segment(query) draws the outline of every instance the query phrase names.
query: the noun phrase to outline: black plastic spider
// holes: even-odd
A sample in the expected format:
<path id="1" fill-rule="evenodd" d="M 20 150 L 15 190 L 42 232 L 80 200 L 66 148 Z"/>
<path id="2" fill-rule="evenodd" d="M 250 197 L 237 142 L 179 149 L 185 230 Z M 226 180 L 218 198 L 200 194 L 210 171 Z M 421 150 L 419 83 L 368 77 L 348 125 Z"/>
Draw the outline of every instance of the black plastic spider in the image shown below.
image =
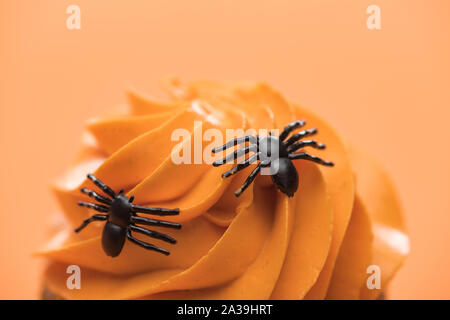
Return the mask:
<path id="1" fill-rule="evenodd" d="M 145 218 L 136 215 L 136 213 L 140 213 L 164 216 L 171 216 L 180 214 L 178 209 L 151 208 L 132 204 L 135 196 L 128 197 L 124 195 L 122 190 L 117 194 L 109 187 L 103 183 L 90 173 L 86 176 L 110 198 L 98 194 L 94 191 L 82 188 L 81 192 L 90 196 L 102 204 L 89 203 L 85 202 L 78 202 L 78 205 L 90 208 L 105 214 L 96 214 L 85 220 L 75 231 L 78 233 L 90 223 L 94 221 L 107 221 L 103 229 L 102 236 L 102 245 L 103 249 L 108 256 L 115 257 L 119 255 L 127 238 L 133 243 L 149 250 L 153 250 L 166 255 L 170 255 L 170 252 L 149 243 L 144 242 L 133 237 L 131 232 L 135 232 L 173 244 L 177 243 L 175 239 L 162 233 L 150 230 L 138 226 L 135 224 L 147 225 L 180 229 L 182 224 L 165 221 Z"/>
<path id="2" fill-rule="evenodd" d="M 291 160 L 300 159 L 308 160 L 322 165 L 333 166 L 332 162 L 325 161 L 320 158 L 304 152 L 295 153 L 295 151 L 308 146 L 319 149 L 324 149 L 325 145 L 312 140 L 298 141 L 306 137 L 318 133 L 316 128 L 301 131 L 293 135 L 287 139 L 291 132 L 305 125 L 305 120 L 298 120 L 287 125 L 278 138 L 272 135 L 261 138 L 258 136 L 250 135 L 236 138 L 229 141 L 222 146 L 213 149 L 211 152 L 216 153 L 245 142 L 251 142 L 248 146 L 238 149 L 224 158 L 213 163 L 214 166 L 219 166 L 239 158 L 251 152 L 255 152 L 244 161 L 237 164 L 237 166 L 222 174 L 223 179 L 229 177 L 240 171 L 256 161 L 260 161 L 256 168 L 253 170 L 244 183 L 235 193 L 236 197 L 240 196 L 245 189 L 253 182 L 262 167 L 270 167 L 272 180 L 278 189 L 290 197 L 292 197 L 298 188 L 299 180 L 297 171 Z"/>

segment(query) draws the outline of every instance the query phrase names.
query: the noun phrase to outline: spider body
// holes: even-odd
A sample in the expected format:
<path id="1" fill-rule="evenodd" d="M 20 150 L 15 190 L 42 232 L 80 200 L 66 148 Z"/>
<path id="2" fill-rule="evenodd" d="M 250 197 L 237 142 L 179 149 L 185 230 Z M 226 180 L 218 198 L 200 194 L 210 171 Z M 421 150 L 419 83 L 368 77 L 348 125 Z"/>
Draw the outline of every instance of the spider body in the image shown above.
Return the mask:
<path id="1" fill-rule="evenodd" d="M 274 173 L 271 176 L 272 180 L 279 190 L 289 196 L 293 195 L 297 189 L 299 183 L 297 170 L 290 159 L 288 157 L 289 154 L 285 145 L 278 137 L 270 135 L 271 136 L 264 137 L 260 139 L 258 145 L 260 154 L 259 157 L 260 162 L 264 164 L 269 163 Z"/>
<path id="2" fill-rule="evenodd" d="M 292 197 L 298 188 L 299 182 L 299 178 L 298 173 L 294 165 L 290 159 L 284 157 L 276 160 L 271 164 L 275 167 L 276 174 L 271 175 L 272 180 L 278 189 L 290 197 Z"/>
<path id="3" fill-rule="evenodd" d="M 300 140 L 306 137 L 317 133 L 317 129 L 303 130 L 289 137 L 294 130 L 305 125 L 305 121 L 301 121 L 295 121 L 287 125 L 282 132 L 279 137 L 271 135 L 261 138 L 257 136 L 250 135 L 236 138 L 219 147 L 212 149 L 213 153 L 219 152 L 242 143 L 251 142 L 248 146 L 238 149 L 224 158 L 213 163 L 214 166 L 219 166 L 236 159 L 251 152 L 254 153 L 242 162 L 238 162 L 237 166 L 222 174 L 223 179 L 229 177 L 247 167 L 251 164 L 259 161 L 258 165 L 251 173 L 240 189 L 235 192 L 235 196 L 240 196 L 245 189 L 252 183 L 262 168 L 270 167 L 270 174 L 273 182 L 278 189 L 290 197 L 294 195 L 298 188 L 299 182 L 299 178 L 297 170 L 291 160 L 300 159 L 308 160 L 322 165 L 333 166 L 332 162 L 325 161 L 320 158 L 304 152 L 294 152 L 305 147 L 312 147 L 318 149 L 324 149 L 325 145 L 312 140 Z"/>
<path id="4" fill-rule="evenodd" d="M 126 235 L 127 229 L 111 222 L 107 221 L 103 229 L 102 234 L 102 247 L 105 252 L 108 256 L 115 257 L 119 255 L 124 245 L 126 239 Z"/>
<path id="5" fill-rule="evenodd" d="M 111 203 L 110 207 L 109 222 L 124 228 L 128 226 L 130 222 L 131 215 L 130 214 L 132 211 L 132 204 L 126 196 L 121 193 L 119 193 L 115 199 Z"/>
<path id="6" fill-rule="evenodd" d="M 75 231 L 78 233 L 90 223 L 94 221 L 106 221 L 105 225 L 102 232 L 102 247 L 104 251 L 108 256 L 115 257 L 120 254 L 127 239 L 133 243 L 149 250 L 153 250 L 162 253 L 166 255 L 171 254 L 167 250 L 160 248 L 152 244 L 137 239 L 133 236 L 132 232 L 140 233 L 150 237 L 165 241 L 172 244 L 176 243 L 175 239 L 160 232 L 149 230 L 139 226 L 137 224 L 145 225 L 165 227 L 178 229 L 182 228 L 180 224 L 167 221 L 151 219 L 139 216 L 135 213 L 140 213 L 164 216 L 179 214 L 179 209 L 173 209 L 155 208 L 133 205 L 134 196 L 128 198 L 121 189 L 118 194 L 91 174 L 86 176 L 105 193 L 108 197 L 98 194 L 94 191 L 83 188 L 80 191 L 93 198 L 102 204 L 82 202 L 78 202 L 78 205 L 93 209 L 104 214 L 96 214 L 85 220 Z"/>

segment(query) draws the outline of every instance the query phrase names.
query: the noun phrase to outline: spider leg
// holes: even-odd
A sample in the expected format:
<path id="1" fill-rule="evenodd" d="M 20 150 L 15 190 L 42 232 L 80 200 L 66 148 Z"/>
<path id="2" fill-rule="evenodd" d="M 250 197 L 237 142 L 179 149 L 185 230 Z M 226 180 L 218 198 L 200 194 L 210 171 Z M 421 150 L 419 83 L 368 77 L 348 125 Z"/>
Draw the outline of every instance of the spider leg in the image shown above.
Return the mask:
<path id="1" fill-rule="evenodd" d="M 309 136 L 313 135 L 317 133 L 317 129 L 315 128 L 311 128 L 313 129 L 309 129 L 301 131 L 293 135 L 285 142 L 285 146 L 287 147 L 294 143 L 298 140 L 306 137 Z"/>
<path id="2" fill-rule="evenodd" d="M 149 225 L 163 227 L 178 229 L 181 229 L 181 224 L 176 223 L 167 221 L 152 219 L 136 216 L 131 216 L 131 221 L 136 224 Z"/>
<path id="3" fill-rule="evenodd" d="M 226 178 L 231 176 L 247 167 L 251 164 L 257 161 L 258 157 L 260 154 L 260 152 L 256 153 L 251 156 L 243 162 L 242 163 L 238 163 L 237 166 L 227 171 L 222 174 L 222 178 Z"/>
<path id="4" fill-rule="evenodd" d="M 244 148 L 235 150 L 234 152 L 228 155 L 224 158 L 220 160 L 213 162 L 213 166 L 217 167 L 226 163 L 232 162 L 237 159 L 250 152 L 256 152 L 258 148 L 258 147 L 255 143 Z"/>
<path id="5" fill-rule="evenodd" d="M 289 159 L 293 160 L 298 159 L 302 159 L 311 161 L 322 165 L 329 166 L 334 166 L 334 163 L 332 162 L 326 161 L 322 159 L 319 157 L 313 156 L 309 154 L 301 152 L 302 153 L 293 153 L 289 154 Z"/>
<path id="6" fill-rule="evenodd" d="M 137 232 L 153 238 L 161 240 L 172 244 L 176 244 L 176 239 L 162 233 L 155 231 L 146 229 L 138 226 L 132 225 L 129 226 L 129 227 L 131 231 Z"/>
<path id="7" fill-rule="evenodd" d="M 109 212 L 109 208 L 107 206 L 95 204 L 93 203 L 89 203 L 80 201 L 78 204 L 80 206 L 85 207 L 96 210 L 96 211 L 104 213 L 108 213 Z"/>
<path id="8" fill-rule="evenodd" d="M 136 205 L 132 205 L 132 212 L 156 215 L 165 216 L 171 216 L 178 215 L 179 213 L 179 209 L 175 209 L 157 208 L 148 207 Z"/>
<path id="9" fill-rule="evenodd" d="M 247 136 L 239 137 L 233 139 L 229 141 L 225 144 L 219 147 L 212 149 L 212 153 L 216 153 L 222 151 L 223 151 L 231 147 L 245 142 L 249 142 L 252 144 L 257 144 L 258 140 L 258 136 L 250 135 Z"/>
<path id="10" fill-rule="evenodd" d="M 280 141 L 284 141 L 293 130 L 303 127 L 306 123 L 304 120 L 297 120 L 287 125 L 282 132 L 279 137 Z"/>
<path id="11" fill-rule="evenodd" d="M 127 237 L 129 240 L 135 244 L 140 246 L 148 250 L 153 250 L 166 255 L 168 255 L 171 253 L 168 251 L 151 244 L 141 241 L 137 239 L 132 236 L 130 230 L 128 229 L 127 233 Z"/>
<path id="12" fill-rule="evenodd" d="M 88 179 L 89 179 L 104 192 L 108 195 L 114 199 L 116 197 L 116 193 L 109 187 L 98 179 L 93 175 L 91 174 L 89 174 L 87 175 Z"/>
<path id="13" fill-rule="evenodd" d="M 242 194 L 243 191 L 247 189 L 249 185 L 253 182 L 259 172 L 261 168 L 261 167 L 260 163 L 251 173 L 246 180 L 242 186 L 235 192 L 235 196 L 238 197 Z"/>
<path id="14" fill-rule="evenodd" d="M 109 205 L 111 204 L 111 200 L 106 197 L 102 196 L 91 190 L 85 188 L 81 188 L 80 191 L 85 194 L 104 204 Z"/>
<path id="15" fill-rule="evenodd" d="M 325 145 L 321 143 L 317 143 L 317 141 L 313 140 L 307 140 L 303 141 L 299 141 L 291 145 L 287 148 L 287 152 L 289 153 L 294 152 L 301 148 L 309 146 L 318 149 L 325 149 Z"/>
<path id="16" fill-rule="evenodd" d="M 94 221 L 104 221 L 108 219 L 108 217 L 107 215 L 103 215 L 95 214 L 89 218 L 85 219 L 79 227 L 74 230 L 74 231 L 78 233 L 79 232 L 83 229 L 89 224 Z"/>

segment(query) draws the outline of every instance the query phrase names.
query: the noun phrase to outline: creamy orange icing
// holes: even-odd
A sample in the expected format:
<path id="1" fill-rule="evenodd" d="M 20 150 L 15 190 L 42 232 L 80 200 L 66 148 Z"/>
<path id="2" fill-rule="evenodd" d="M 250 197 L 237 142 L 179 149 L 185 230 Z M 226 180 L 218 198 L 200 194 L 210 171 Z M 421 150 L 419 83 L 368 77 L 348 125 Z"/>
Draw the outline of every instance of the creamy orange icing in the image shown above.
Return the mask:
<path id="1" fill-rule="evenodd" d="M 265 84 L 225 84 L 209 81 L 200 81 L 184 84 L 172 79 L 165 86 L 172 98 L 168 103 L 155 102 L 134 91 L 129 93 L 129 109 L 126 114 L 96 119 L 89 122 L 81 151 L 66 176 L 56 183 L 53 189 L 65 219 L 54 236 L 38 254 L 50 260 L 44 275 L 44 283 L 55 295 L 68 299 L 126 299 L 137 298 L 160 299 L 272 299 L 375 298 L 384 290 L 408 253 L 408 240 L 395 191 L 388 177 L 371 158 L 344 144 L 330 125 L 308 110 L 287 101 L 277 92 Z M 318 128 L 317 140 L 327 144 L 327 150 L 307 150 L 335 163 L 333 168 L 321 167 L 303 160 L 294 161 L 300 177 L 299 189 L 292 199 L 277 191 L 268 176 L 260 176 L 238 199 L 233 194 L 252 170 L 254 165 L 227 179 L 222 179 L 221 173 L 233 165 L 216 168 L 207 163 L 175 165 L 170 154 L 187 143 L 188 148 L 193 148 L 195 137 L 209 128 L 224 130 L 230 128 L 280 129 L 296 119 L 305 119 L 309 128 Z M 86 173 L 92 173 L 115 190 L 124 189 L 128 196 L 135 195 L 135 203 L 155 207 L 180 208 L 180 215 L 169 219 L 183 224 L 182 230 L 170 231 L 153 228 L 176 237 L 179 244 L 170 247 L 171 256 L 163 256 L 126 242 L 122 253 L 116 258 L 108 258 L 102 250 L 100 240 L 103 223 L 93 223 L 78 235 L 72 230 L 93 213 L 77 205 L 77 201 L 88 199 L 78 191 L 83 187 L 93 187 L 86 178 Z M 82 271 L 82 290 L 68 290 L 66 286 L 66 267 L 73 264 L 80 266 Z M 381 269 L 381 289 L 367 289 L 368 265 L 378 265 Z M 191 137 L 181 142 L 171 140 L 172 131 L 180 128 L 188 129 Z"/>

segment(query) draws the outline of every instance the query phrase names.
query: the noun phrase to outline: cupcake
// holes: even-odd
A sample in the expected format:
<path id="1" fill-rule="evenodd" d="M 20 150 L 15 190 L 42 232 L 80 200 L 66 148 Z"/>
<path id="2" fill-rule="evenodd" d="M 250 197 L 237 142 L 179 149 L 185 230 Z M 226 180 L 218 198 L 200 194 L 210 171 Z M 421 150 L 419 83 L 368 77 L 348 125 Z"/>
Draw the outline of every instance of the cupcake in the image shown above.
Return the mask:
<path id="1" fill-rule="evenodd" d="M 210 81 L 183 83 L 173 78 L 163 85 L 171 97 L 169 102 L 157 102 L 135 91 L 128 92 L 128 110 L 88 121 L 79 154 L 65 175 L 53 184 L 53 190 L 61 211 L 52 235 L 38 255 L 48 260 L 43 277 L 44 296 L 65 299 L 375 299 L 387 290 L 390 281 L 402 264 L 408 253 L 409 245 L 398 197 L 386 172 L 369 156 L 353 146 L 345 143 L 331 126 L 309 110 L 297 104 L 289 102 L 278 92 L 263 83 L 244 83 L 226 84 Z M 212 153 L 213 149 L 225 143 L 229 129 L 241 132 L 266 130 L 281 133 L 288 124 L 298 120 L 306 120 L 304 128 L 293 131 L 318 129 L 313 139 L 325 144 L 327 149 L 306 144 L 298 150 L 333 162 L 334 166 L 323 166 L 302 158 L 292 161 L 298 176 L 298 187 L 292 195 L 282 191 L 269 174 L 259 174 L 238 197 L 236 193 L 257 166 L 256 162 L 223 179 L 223 173 L 237 166 L 228 162 L 217 168 L 211 164 L 224 156 Z M 101 198 L 107 196 L 86 176 L 92 174 L 118 194 L 120 189 L 126 199 L 134 198 L 133 205 L 142 207 L 179 209 L 179 214 L 163 217 L 170 223 L 183 225 L 181 229 L 170 229 L 154 224 L 150 230 L 176 238 L 176 245 L 136 233 L 135 239 L 152 244 L 171 253 L 166 255 L 125 240 L 118 255 L 112 257 L 107 254 L 102 240 L 106 221 L 95 221 L 85 226 L 81 232 L 73 232 L 85 220 L 97 213 L 91 208 L 79 206 L 78 202 L 93 202 L 91 196 L 79 190 L 94 189 Z M 77 266 L 80 271 L 79 288 L 68 286 L 68 266 Z"/>

